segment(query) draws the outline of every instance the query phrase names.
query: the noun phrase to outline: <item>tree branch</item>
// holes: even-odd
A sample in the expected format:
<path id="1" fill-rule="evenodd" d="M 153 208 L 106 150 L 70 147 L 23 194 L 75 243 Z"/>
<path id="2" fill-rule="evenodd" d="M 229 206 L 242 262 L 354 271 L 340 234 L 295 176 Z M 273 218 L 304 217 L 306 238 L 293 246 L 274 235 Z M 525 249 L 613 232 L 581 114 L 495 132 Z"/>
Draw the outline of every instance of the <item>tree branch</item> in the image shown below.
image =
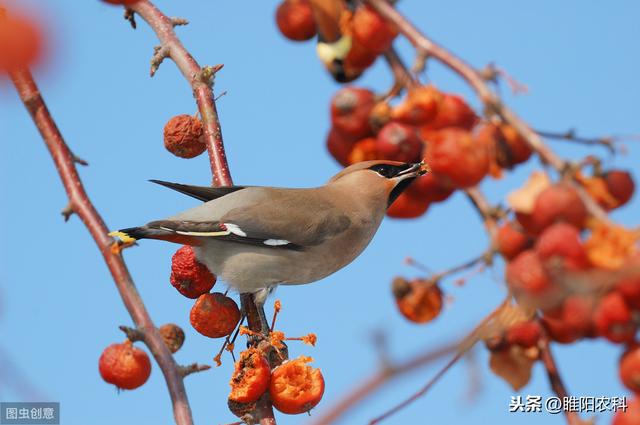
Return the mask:
<path id="1" fill-rule="evenodd" d="M 462 77 L 475 91 L 484 105 L 487 114 L 499 116 L 503 121 L 511 125 L 521 135 L 544 162 L 553 168 L 559 173 L 564 175 L 570 167 L 565 161 L 546 145 L 536 132 L 529 127 L 521 118 L 503 104 L 499 98 L 490 88 L 480 72 L 467 63 L 427 37 L 422 33 L 386 0 L 362 0 L 371 5 L 382 17 L 395 24 L 398 29 L 419 52 L 437 60 Z M 605 212 L 587 193 L 581 185 L 572 180 L 570 182 L 576 189 L 591 215 L 603 222 L 610 223 L 610 220 Z"/>
<path id="2" fill-rule="evenodd" d="M 192 425 L 193 421 L 181 373 L 179 368 L 148 313 L 119 251 L 112 249 L 113 241 L 108 235 L 108 229 L 86 193 L 77 171 L 74 156 L 66 144 L 43 99 L 31 74 L 27 69 L 10 72 L 11 79 L 46 144 L 53 159 L 69 199 L 69 209 L 78 215 L 95 241 L 107 265 L 122 299 L 138 331 L 143 333 L 145 343 L 161 369 L 166 381 L 172 401 L 175 421 L 180 425 Z"/>
<path id="3" fill-rule="evenodd" d="M 210 160 L 214 186 L 227 186 L 232 184 L 231 178 L 224 148 L 222 134 L 212 88 L 214 75 L 222 66 L 201 68 L 194 58 L 185 48 L 176 35 L 174 29 L 176 20 L 165 15 L 148 0 L 140 0 L 127 7 L 146 21 L 156 34 L 161 44 L 158 51 L 162 51 L 163 55 L 172 59 L 191 87 L 198 106 L 203 125 L 205 140 Z M 152 61 L 153 73 L 159 64 L 159 58 L 155 57 Z"/>

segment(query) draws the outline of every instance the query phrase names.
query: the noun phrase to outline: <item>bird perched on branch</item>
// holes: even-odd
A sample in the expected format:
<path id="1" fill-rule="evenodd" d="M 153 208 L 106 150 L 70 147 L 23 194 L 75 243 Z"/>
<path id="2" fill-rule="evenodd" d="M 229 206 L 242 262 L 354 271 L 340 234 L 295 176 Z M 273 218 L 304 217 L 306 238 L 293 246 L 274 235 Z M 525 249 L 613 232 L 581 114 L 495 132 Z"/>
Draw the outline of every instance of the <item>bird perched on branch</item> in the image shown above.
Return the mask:
<path id="1" fill-rule="evenodd" d="M 330 275 L 353 261 L 368 245 L 378 228 L 388 207 L 415 178 L 428 172 L 423 163 L 402 163 L 391 161 L 366 161 L 349 166 L 337 174 L 324 186 L 306 189 L 277 188 L 252 186 L 202 187 L 152 180 L 157 183 L 200 200 L 205 203 L 166 219 L 151 222 L 143 226 L 123 229 L 109 235 L 119 237 L 122 242 L 131 243 L 141 239 L 158 239 L 193 246 L 196 258 L 212 272 L 241 293 L 259 293 L 263 302 L 269 289 L 281 284 L 289 285 L 310 283 Z"/>

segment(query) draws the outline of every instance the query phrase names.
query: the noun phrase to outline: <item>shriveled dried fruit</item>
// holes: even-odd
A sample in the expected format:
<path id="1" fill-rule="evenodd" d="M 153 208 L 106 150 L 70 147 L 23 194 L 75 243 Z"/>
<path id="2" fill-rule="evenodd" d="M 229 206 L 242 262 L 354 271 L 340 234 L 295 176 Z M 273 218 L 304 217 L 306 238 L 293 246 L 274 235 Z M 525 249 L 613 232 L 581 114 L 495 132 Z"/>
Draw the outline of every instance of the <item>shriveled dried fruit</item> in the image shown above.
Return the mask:
<path id="1" fill-rule="evenodd" d="M 185 245 L 176 251 L 172 258 L 172 265 L 170 279 L 171 284 L 183 295 L 189 298 L 195 299 L 201 295 L 210 291 L 216 282 L 216 277 L 208 269 L 205 265 L 196 260 L 195 254 L 191 246 Z"/>
<path id="2" fill-rule="evenodd" d="M 416 280 L 408 281 L 402 278 L 395 278 L 392 284 L 392 288 L 398 308 L 403 316 L 414 323 L 426 323 L 436 318 L 442 310 L 443 304 L 443 295 L 438 285 L 431 282 L 417 279 Z"/>
<path id="3" fill-rule="evenodd" d="M 164 145 L 167 150 L 176 156 L 183 158 L 192 158 L 201 154 L 206 150 L 206 146 L 202 137 L 203 131 L 201 122 L 198 118 L 184 114 L 172 117 L 165 125 L 164 130 Z"/>
<path id="4" fill-rule="evenodd" d="M 248 403 L 258 400 L 263 393 L 268 389 L 271 377 L 271 372 L 269 364 L 267 360 L 259 350 L 255 348 L 249 348 L 241 353 L 239 359 L 235 364 L 234 372 L 230 381 L 231 391 L 228 399 L 235 402 L 244 403 Z"/>
<path id="5" fill-rule="evenodd" d="M 102 377 L 105 381 L 121 389 L 134 389 L 143 385 L 149 378 L 151 371 L 151 365 L 149 357 L 144 351 L 133 346 L 132 342 L 128 340 L 122 343 L 113 344 L 107 347 L 103 352 L 99 361 L 99 370 Z"/>
<path id="6" fill-rule="evenodd" d="M 163 340 L 171 352 L 174 353 L 178 351 L 182 346 L 184 342 L 185 336 L 184 331 L 178 326 L 174 324 L 171 323 L 162 325 L 159 329 L 160 335 L 162 336 Z"/>
<path id="7" fill-rule="evenodd" d="M 190 312 L 190 321 L 192 326 L 201 334 L 211 338 L 219 338 L 229 335 L 236 327 L 240 319 L 240 311 L 234 300 L 220 293 L 203 294 L 199 297 Z"/>
<path id="8" fill-rule="evenodd" d="M 313 361 L 311 357 L 300 356 L 299 358 L 287 361 L 273 370 L 269 390 L 273 405 L 276 409 L 283 413 L 290 414 L 299 414 L 307 412 L 317 405 L 320 401 L 323 395 L 325 386 L 324 379 L 320 370 L 312 367 L 306 364 Z"/>

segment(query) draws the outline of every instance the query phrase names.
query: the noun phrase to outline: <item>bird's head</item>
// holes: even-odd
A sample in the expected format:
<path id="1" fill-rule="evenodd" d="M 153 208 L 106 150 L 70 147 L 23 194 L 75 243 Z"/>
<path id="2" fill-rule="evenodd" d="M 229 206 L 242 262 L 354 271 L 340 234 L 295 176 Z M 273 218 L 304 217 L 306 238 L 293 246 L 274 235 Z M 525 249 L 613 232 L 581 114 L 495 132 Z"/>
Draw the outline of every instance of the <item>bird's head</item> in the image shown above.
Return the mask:
<path id="1" fill-rule="evenodd" d="M 356 163 L 344 169 L 330 180 L 329 184 L 345 184 L 350 185 L 361 193 L 369 194 L 373 197 L 386 199 L 387 206 L 391 205 L 396 198 L 418 177 L 430 171 L 424 162 L 414 163 L 406 163 L 384 160 L 375 160 L 373 161 L 365 161 Z"/>

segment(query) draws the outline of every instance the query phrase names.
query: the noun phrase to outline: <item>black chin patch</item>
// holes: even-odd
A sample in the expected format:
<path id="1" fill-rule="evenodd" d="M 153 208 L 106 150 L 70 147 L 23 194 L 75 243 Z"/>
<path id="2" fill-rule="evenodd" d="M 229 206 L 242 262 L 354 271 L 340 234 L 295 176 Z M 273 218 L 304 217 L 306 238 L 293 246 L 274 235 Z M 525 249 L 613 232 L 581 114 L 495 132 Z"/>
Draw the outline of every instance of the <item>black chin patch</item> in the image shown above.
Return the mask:
<path id="1" fill-rule="evenodd" d="M 407 178 L 401 181 L 394 187 L 389 196 L 387 204 L 387 207 L 391 206 L 391 205 L 400 195 L 415 179 L 415 177 L 410 177 L 412 178 Z"/>

